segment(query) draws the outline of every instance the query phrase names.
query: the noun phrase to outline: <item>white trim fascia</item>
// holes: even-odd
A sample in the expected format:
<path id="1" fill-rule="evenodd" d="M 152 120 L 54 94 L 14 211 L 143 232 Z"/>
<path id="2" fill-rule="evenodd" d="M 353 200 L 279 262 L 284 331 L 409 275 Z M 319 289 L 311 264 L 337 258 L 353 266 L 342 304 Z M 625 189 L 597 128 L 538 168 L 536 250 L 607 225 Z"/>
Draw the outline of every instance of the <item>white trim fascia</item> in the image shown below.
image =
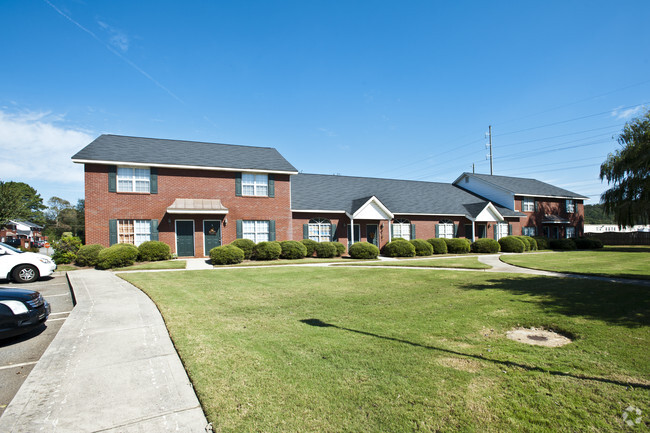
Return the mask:
<path id="1" fill-rule="evenodd" d="M 469 215 L 463 214 L 451 214 L 431 213 L 396 213 L 398 212 L 394 213 L 395 216 L 400 215 L 404 215 L 409 216 L 407 215 L 428 216 L 437 216 L 452 217 L 457 216 L 470 218 Z"/>
<path id="2" fill-rule="evenodd" d="M 505 218 L 496 208 L 493 204 L 492 202 L 488 202 L 486 205 L 478 214 L 479 216 L 484 211 L 489 208 L 493 213 L 497 215 L 498 216 L 496 217 L 501 219 L 497 222 L 505 222 Z M 476 221 L 479 222 L 484 222 L 482 221 Z"/>
<path id="3" fill-rule="evenodd" d="M 291 212 L 306 213 L 347 213 L 346 211 L 342 210 L 319 210 L 317 209 L 313 210 L 291 209 Z"/>
<path id="4" fill-rule="evenodd" d="M 299 173 L 296 171 L 266 170 L 258 169 L 219 167 L 212 167 L 188 165 L 165 164 L 155 163 L 143 163 L 120 161 L 92 160 L 76 159 L 72 159 L 73 163 L 86 164 L 111 165 L 133 167 L 156 167 L 163 168 L 186 169 L 213 171 L 244 172 L 250 173 L 275 174 L 283 174 L 294 175 Z"/>
<path id="5" fill-rule="evenodd" d="M 228 210 L 195 210 L 179 209 L 175 209 L 171 210 L 167 209 L 166 212 L 170 214 L 206 214 L 204 215 L 211 214 L 218 214 L 223 215 L 228 214 Z"/>
<path id="6" fill-rule="evenodd" d="M 589 200 L 589 198 L 581 197 L 583 196 L 557 196 L 543 195 L 523 194 L 515 193 L 516 196 L 538 198 L 536 197 L 543 198 L 565 199 L 580 200 Z"/>
<path id="7" fill-rule="evenodd" d="M 358 208 L 356 212 L 354 212 L 353 217 L 355 217 L 365 208 L 372 202 L 374 202 L 380 207 L 382 211 L 388 215 L 391 219 L 394 218 L 394 214 L 384 205 L 381 202 L 376 196 L 372 196 L 368 201 Z"/>
<path id="8" fill-rule="evenodd" d="M 490 186 L 511 194 L 514 196 L 515 194 L 512 190 L 505 188 L 485 180 L 481 178 L 478 178 L 472 175 L 472 173 L 463 173 L 459 178 L 455 180 L 452 184 L 460 187 L 463 189 L 468 190 L 468 189 L 456 184 L 457 181 L 461 179 L 465 175 L 469 177 L 470 175 L 475 180 L 478 182 L 482 182 Z"/>

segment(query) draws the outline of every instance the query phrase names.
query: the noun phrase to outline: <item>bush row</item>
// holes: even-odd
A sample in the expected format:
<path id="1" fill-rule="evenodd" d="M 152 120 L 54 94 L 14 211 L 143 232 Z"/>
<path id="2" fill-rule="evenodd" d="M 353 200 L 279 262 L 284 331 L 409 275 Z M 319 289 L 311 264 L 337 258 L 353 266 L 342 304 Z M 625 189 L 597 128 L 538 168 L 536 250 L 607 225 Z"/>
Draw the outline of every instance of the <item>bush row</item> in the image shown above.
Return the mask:
<path id="1" fill-rule="evenodd" d="M 98 244 L 81 245 L 81 239 L 74 237 L 65 237 L 54 244 L 55 253 L 52 255 L 56 264 L 67 264 L 75 262 L 79 266 L 97 267 L 103 269 L 120 267 L 132 265 L 136 261 L 154 261 L 167 260 L 171 258 L 170 248 L 167 244 L 157 241 L 149 241 L 142 243 L 139 247 L 129 244 L 116 244 L 108 248 Z"/>
<path id="2" fill-rule="evenodd" d="M 329 258 L 340 257 L 345 251 L 345 246 L 339 242 L 323 242 L 319 243 L 312 240 L 306 239 L 299 241 L 275 241 L 261 242 L 256 244 L 252 241 L 247 239 L 238 239 L 227 245 L 213 248 L 209 253 L 212 263 L 219 265 L 240 263 L 246 259 L 264 261 L 282 259 L 301 259 L 307 257 Z"/>

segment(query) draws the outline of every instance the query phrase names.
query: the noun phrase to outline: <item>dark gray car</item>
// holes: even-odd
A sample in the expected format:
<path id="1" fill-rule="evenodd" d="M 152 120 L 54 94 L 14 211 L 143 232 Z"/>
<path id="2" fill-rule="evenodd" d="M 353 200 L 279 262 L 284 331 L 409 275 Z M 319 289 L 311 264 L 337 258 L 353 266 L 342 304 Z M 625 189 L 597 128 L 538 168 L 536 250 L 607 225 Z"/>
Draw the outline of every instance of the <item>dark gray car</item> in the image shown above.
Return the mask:
<path id="1" fill-rule="evenodd" d="M 50 305 L 42 296 L 39 292 L 25 289 L 10 288 L 0 288 L 0 339 L 7 338 L 24 333 L 28 332 L 44 323 L 47 319 L 50 313 Z"/>

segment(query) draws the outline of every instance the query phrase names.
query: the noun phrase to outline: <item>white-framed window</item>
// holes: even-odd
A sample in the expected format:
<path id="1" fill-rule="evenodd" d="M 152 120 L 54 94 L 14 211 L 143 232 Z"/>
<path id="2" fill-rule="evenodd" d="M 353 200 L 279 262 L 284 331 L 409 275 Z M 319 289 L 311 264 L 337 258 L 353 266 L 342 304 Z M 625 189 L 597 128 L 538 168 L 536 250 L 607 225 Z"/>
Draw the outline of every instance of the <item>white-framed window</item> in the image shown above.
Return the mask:
<path id="1" fill-rule="evenodd" d="M 331 239 L 331 228 L 332 228 L 330 220 L 325 218 L 314 218 L 309 221 L 308 227 L 308 231 L 309 239 L 313 240 L 317 242 L 329 242 Z"/>
<path id="2" fill-rule="evenodd" d="M 534 210 L 535 202 L 534 198 L 530 198 L 525 197 L 523 200 L 522 211 L 527 212 L 533 212 Z"/>
<path id="3" fill-rule="evenodd" d="M 575 207 L 574 200 L 566 200 L 566 212 L 569 213 L 574 213 L 575 211 Z"/>
<path id="4" fill-rule="evenodd" d="M 121 167 L 117 167 L 117 192 L 139 192 L 150 193 L 150 168 Z"/>
<path id="5" fill-rule="evenodd" d="M 117 225 L 118 243 L 132 244 L 138 246 L 144 242 L 151 240 L 151 220 L 118 220 Z"/>
<path id="6" fill-rule="evenodd" d="M 269 241 L 269 221 L 242 221 L 242 238 L 249 239 L 256 243 Z"/>
<path id="7" fill-rule="evenodd" d="M 268 174 L 260 174 L 242 173 L 242 195 L 249 196 L 268 196 Z"/>
<path id="8" fill-rule="evenodd" d="M 532 226 L 533 227 L 523 227 L 522 232 L 523 235 L 526 236 L 532 236 L 530 237 L 536 236 L 536 227 Z"/>
<path id="9" fill-rule="evenodd" d="M 566 238 L 573 238 L 576 236 L 575 227 L 566 227 Z"/>
<path id="10" fill-rule="evenodd" d="M 403 219 L 397 219 L 392 223 L 393 231 L 392 235 L 393 239 L 398 238 L 402 238 L 406 240 L 411 240 L 411 235 L 410 231 L 411 227 L 410 221 Z"/>
<path id="11" fill-rule="evenodd" d="M 498 240 L 503 237 L 508 236 L 509 228 L 509 227 L 508 223 L 498 223 L 495 226 L 496 236 L 495 236 L 497 241 Z"/>
<path id="12" fill-rule="evenodd" d="M 438 237 L 443 238 L 453 238 L 455 229 L 453 222 L 449 220 L 441 220 L 438 226 Z"/>

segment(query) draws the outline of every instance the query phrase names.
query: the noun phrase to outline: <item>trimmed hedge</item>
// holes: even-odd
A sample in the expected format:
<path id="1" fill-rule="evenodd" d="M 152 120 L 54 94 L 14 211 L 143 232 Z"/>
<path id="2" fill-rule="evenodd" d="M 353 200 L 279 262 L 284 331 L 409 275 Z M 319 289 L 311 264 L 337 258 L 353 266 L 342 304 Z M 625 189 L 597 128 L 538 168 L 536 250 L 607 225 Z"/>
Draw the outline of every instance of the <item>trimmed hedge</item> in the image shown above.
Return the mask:
<path id="1" fill-rule="evenodd" d="M 431 244 L 433 248 L 434 254 L 446 254 L 448 250 L 447 249 L 447 243 L 441 238 L 430 238 L 432 239 L 427 239 L 427 242 Z"/>
<path id="2" fill-rule="evenodd" d="M 526 239 L 527 239 L 530 245 L 530 250 L 532 251 L 536 251 L 538 248 L 537 242 L 533 237 L 527 236 L 521 236 Z"/>
<path id="3" fill-rule="evenodd" d="M 537 242 L 537 243 L 538 250 L 546 250 L 550 249 L 550 242 L 548 238 L 541 236 L 536 236 L 532 238 Z"/>
<path id="4" fill-rule="evenodd" d="M 513 236 L 519 239 L 524 244 L 525 250 L 526 251 L 530 251 L 531 249 L 531 245 L 528 239 L 524 236 Z"/>
<path id="5" fill-rule="evenodd" d="M 349 251 L 349 255 L 354 259 L 376 259 L 379 254 L 379 248 L 373 244 L 366 242 L 357 242 L 350 246 Z"/>
<path id="6" fill-rule="evenodd" d="M 139 261 L 156 261 L 167 260 L 171 258 L 171 251 L 169 246 L 163 242 L 157 241 L 146 241 L 141 244 L 138 248 L 139 252 Z"/>
<path id="7" fill-rule="evenodd" d="M 305 246 L 307 250 L 306 255 L 306 257 L 313 257 L 315 251 L 315 247 L 319 243 L 310 239 L 304 239 L 300 241 Z"/>
<path id="8" fill-rule="evenodd" d="M 241 263 L 245 257 L 245 252 L 240 248 L 234 245 L 230 244 L 231 245 L 220 246 L 212 248 L 209 252 L 210 259 L 213 265 L 224 265 Z"/>
<path id="9" fill-rule="evenodd" d="M 562 251 L 576 250 L 577 248 L 576 242 L 572 239 L 568 239 L 554 239 L 550 241 L 550 248 L 554 250 L 564 250 Z"/>
<path id="10" fill-rule="evenodd" d="M 465 254 L 470 252 L 471 243 L 468 239 L 464 238 L 443 238 L 445 243 L 447 244 L 447 249 L 448 253 L 455 254 Z"/>
<path id="11" fill-rule="evenodd" d="M 246 260 L 250 260 L 253 250 L 255 246 L 255 242 L 249 239 L 245 239 L 241 238 L 242 239 L 237 239 L 229 244 L 230 245 L 240 248 L 244 253 Z"/>
<path id="12" fill-rule="evenodd" d="M 488 238 L 480 238 L 471 244 L 471 251 L 475 253 L 498 253 L 500 250 L 500 244 L 496 240 Z"/>
<path id="13" fill-rule="evenodd" d="M 138 248 L 131 244 L 115 244 L 110 247 L 104 249 L 99 252 L 98 257 L 97 268 L 104 269 L 124 267 L 133 265 L 137 259 L 139 253 Z"/>
<path id="14" fill-rule="evenodd" d="M 99 252 L 105 248 L 105 247 L 99 244 L 91 244 L 82 246 L 77 253 L 76 264 L 80 266 L 91 266 L 93 267 L 97 265 Z"/>
<path id="15" fill-rule="evenodd" d="M 53 242 L 54 253 L 52 256 L 52 260 L 57 264 L 69 264 L 76 260 L 78 251 L 82 245 L 81 239 L 79 237 L 67 236 L 64 235 L 59 241 Z"/>
<path id="16" fill-rule="evenodd" d="M 257 260 L 263 261 L 268 260 L 276 260 L 280 257 L 282 250 L 280 242 L 274 241 L 267 242 L 261 242 L 255 245 L 254 249 L 253 247 L 252 259 Z"/>
<path id="17" fill-rule="evenodd" d="M 498 241 L 501 247 L 501 252 L 506 252 L 523 253 L 525 250 L 525 245 L 522 240 L 515 236 L 507 236 L 503 237 Z"/>
<path id="18" fill-rule="evenodd" d="M 336 241 L 333 241 L 332 244 L 334 244 L 337 250 L 337 257 L 340 257 L 345 253 L 346 249 L 345 245 L 340 242 Z"/>
<path id="19" fill-rule="evenodd" d="M 428 256 L 433 255 L 433 246 L 425 240 L 421 239 L 414 239 L 409 241 L 413 245 L 415 249 L 416 256 Z"/>
<path id="20" fill-rule="evenodd" d="M 601 240 L 596 238 L 581 237 L 574 240 L 578 249 L 598 249 L 603 248 L 603 243 Z"/>
<path id="21" fill-rule="evenodd" d="M 301 259 L 305 257 L 307 249 L 301 242 L 288 240 L 280 242 L 281 248 L 281 258 L 286 259 Z"/>
<path id="22" fill-rule="evenodd" d="M 315 248 L 317 258 L 332 258 L 337 256 L 338 251 L 336 246 L 331 242 L 319 242 Z"/>
<path id="23" fill-rule="evenodd" d="M 410 242 L 400 238 L 398 238 L 390 242 L 385 245 L 382 250 L 382 255 L 389 257 L 414 257 L 416 254 L 415 247 Z"/>

